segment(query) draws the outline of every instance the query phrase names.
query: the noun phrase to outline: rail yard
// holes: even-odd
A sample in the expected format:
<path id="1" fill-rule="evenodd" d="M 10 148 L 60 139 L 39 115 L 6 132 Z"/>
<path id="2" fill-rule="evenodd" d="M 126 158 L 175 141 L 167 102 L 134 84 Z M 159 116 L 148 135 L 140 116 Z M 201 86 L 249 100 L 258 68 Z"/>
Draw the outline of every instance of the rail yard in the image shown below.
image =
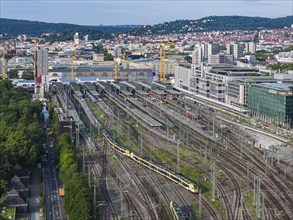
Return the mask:
<path id="1" fill-rule="evenodd" d="M 273 219 L 293 219 L 293 172 L 292 153 L 284 159 L 275 151 L 271 152 L 275 140 L 288 150 L 293 149 L 290 141 L 285 138 L 274 135 L 248 124 L 246 112 L 231 109 L 178 90 L 167 84 L 156 82 L 142 82 L 134 83 L 124 82 L 69 83 L 65 84 L 57 82 L 51 86 L 52 95 L 57 97 L 60 108 L 72 118 L 76 128 L 74 141 L 80 152 L 84 171 L 88 173 L 95 209 L 93 213 L 101 219 Z M 272 147 L 266 149 L 256 137 L 258 133 L 272 140 Z"/>

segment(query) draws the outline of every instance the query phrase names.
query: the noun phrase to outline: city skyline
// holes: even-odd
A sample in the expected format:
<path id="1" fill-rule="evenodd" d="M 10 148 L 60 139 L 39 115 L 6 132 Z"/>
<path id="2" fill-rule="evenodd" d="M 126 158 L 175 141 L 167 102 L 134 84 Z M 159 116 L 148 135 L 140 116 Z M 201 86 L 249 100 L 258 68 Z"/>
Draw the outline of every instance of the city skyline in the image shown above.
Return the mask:
<path id="1" fill-rule="evenodd" d="M 59 23 L 69 23 L 83 25 L 105 25 L 150 24 L 149 25 L 181 19 L 198 19 L 203 17 L 216 15 L 219 16 L 231 15 L 250 16 L 267 17 L 272 18 L 292 15 L 293 5 L 292 1 L 284 0 L 258 0 L 254 1 L 248 0 L 234 0 L 218 1 L 214 0 L 206 1 L 184 1 L 180 2 L 174 1 L 142 1 L 138 2 L 132 1 L 50 1 L 43 0 L 39 1 L 24 1 L 2 0 L 1 3 L 0 18 L 6 18 Z"/>

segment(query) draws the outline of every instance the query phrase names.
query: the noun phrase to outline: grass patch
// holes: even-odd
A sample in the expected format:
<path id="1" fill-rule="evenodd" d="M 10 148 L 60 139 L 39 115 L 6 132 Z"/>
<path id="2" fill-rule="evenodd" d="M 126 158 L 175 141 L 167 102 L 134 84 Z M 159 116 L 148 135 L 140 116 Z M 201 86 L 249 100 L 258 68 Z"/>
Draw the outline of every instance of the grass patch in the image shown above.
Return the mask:
<path id="1" fill-rule="evenodd" d="M 130 150 L 137 154 L 137 153 L 140 150 L 138 146 L 131 141 L 130 140 L 130 139 L 128 140 L 127 136 L 120 133 L 117 126 L 116 127 L 115 125 L 110 128 L 110 132 L 114 135 L 112 137 L 114 138 L 115 142 L 122 146 L 123 146 L 123 148 Z"/>
<path id="2" fill-rule="evenodd" d="M 210 191 L 204 194 L 206 199 L 219 211 L 222 219 L 227 219 L 226 216 L 225 208 L 224 207 L 221 201 L 221 199 L 216 198 L 215 201 L 212 201 L 212 192 Z"/>
<path id="3" fill-rule="evenodd" d="M 198 204 L 194 202 L 192 203 L 192 207 L 198 220 L 202 220 L 203 216 L 202 217 L 202 213 L 199 212 L 199 204 Z"/>
<path id="4" fill-rule="evenodd" d="M 252 219 L 257 219 L 257 215 L 255 206 L 253 204 L 254 200 L 253 202 L 253 193 L 249 191 L 250 192 L 246 192 L 245 196 L 242 198 L 244 198 L 244 202 L 250 215 L 251 215 Z"/>
<path id="5" fill-rule="evenodd" d="M 93 112 L 98 119 L 100 121 L 104 124 L 106 121 L 106 117 L 102 110 L 100 110 L 100 108 L 95 104 L 91 102 L 88 103 L 89 107 L 93 110 Z"/>

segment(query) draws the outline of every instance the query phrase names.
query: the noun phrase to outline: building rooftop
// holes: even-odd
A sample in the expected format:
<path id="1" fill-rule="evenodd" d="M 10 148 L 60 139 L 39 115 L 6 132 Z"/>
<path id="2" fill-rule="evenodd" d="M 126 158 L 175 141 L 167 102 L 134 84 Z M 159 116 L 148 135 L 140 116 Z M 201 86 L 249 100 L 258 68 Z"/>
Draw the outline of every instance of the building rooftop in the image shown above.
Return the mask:
<path id="1" fill-rule="evenodd" d="M 263 87 L 269 89 L 279 91 L 288 92 L 293 91 L 293 82 L 292 84 L 290 83 L 262 83 L 257 85 L 260 87 Z"/>

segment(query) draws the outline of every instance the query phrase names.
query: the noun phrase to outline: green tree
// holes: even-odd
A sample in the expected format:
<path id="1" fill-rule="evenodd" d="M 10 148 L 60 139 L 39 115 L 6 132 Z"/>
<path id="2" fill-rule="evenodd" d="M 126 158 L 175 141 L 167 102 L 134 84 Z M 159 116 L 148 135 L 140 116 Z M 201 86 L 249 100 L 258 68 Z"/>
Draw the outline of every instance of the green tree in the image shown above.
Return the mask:
<path id="1" fill-rule="evenodd" d="M 18 74 L 18 70 L 14 69 L 13 69 L 11 70 L 10 70 L 7 72 L 8 78 L 12 79 L 19 78 Z"/>
<path id="2" fill-rule="evenodd" d="M 6 80 L 4 81 L 0 81 L 0 97 L 1 95 L 0 104 L 0 198 L 2 193 L 6 191 L 8 181 L 13 175 L 13 168 L 16 164 L 20 164 L 25 169 L 29 169 L 35 166 L 40 154 L 41 145 L 44 140 L 44 136 L 42 135 L 39 120 L 39 115 L 41 111 L 41 103 L 38 101 L 30 101 L 30 94 L 22 88 L 14 88 L 10 80 Z"/>
<path id="3" fill-rule="evenodd" d="M 30 80 L 34 79 L 34 74 L 32 70 L 25 70 L 22 75 L 22 79 Z"/>

